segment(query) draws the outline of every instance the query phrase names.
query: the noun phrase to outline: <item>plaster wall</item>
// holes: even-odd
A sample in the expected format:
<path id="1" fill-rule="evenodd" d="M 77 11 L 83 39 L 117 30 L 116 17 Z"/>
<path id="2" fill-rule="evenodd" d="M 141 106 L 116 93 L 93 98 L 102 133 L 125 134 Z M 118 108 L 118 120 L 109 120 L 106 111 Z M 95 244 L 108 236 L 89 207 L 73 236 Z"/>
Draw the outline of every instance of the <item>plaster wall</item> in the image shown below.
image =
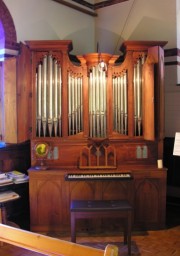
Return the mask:
<path id="1" fill-rule="evenodd" d="M 80 12 L 73 9 L 50 0 L 20 0 L 16 1 L 12 0 L 3 0 L 9 10 L 13 18 L 16 30 L 17 36 L 17 42 L 23 42 L 27 40 L 73 40 L 73 54 L 81 54 L 89 52 L 94 52 L 95 18 L 89 15 Z"/>

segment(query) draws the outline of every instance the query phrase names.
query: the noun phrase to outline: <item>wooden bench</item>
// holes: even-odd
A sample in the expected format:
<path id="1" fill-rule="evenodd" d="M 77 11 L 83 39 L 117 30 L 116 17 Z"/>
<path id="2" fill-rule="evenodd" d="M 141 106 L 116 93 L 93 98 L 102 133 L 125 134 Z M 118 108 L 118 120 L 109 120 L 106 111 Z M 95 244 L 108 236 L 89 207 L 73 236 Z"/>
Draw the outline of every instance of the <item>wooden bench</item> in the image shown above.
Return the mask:
<path id="1" fill-rule="evenodd" d="M 29 251 L 41 253 L 42 255 L 57 256 L 113 256 L 118 256 L 118 250 L 117 246 L 108 244 L 104 250 L 90 247 L 77 244 L 55 238 L 50 237 L 39 234 L 19 229 L 2 224 L 0 224 L 0 241 L 22 248 L 26 249 Z"/>
<path id="2" fill-rule="evenodd" d="M 131 255 L 131 240 L 132 218 L 132 212 L 133 208 L 130 203 L 126 200 L 73 200 L 71 203 L 70 212 L 71 210 L 71 242 L 76 242 L 76 219 L 81 219 L 102 218 L 123 218 L 124 234 L 124 243 L 128 245 L 128 254 Z"/>
<path id="3" fill-rule="evenodd" d="M 3 191 L 5 192 L 0 192 L 0 223 L 9 225 L 15 227 L 19 228 L 19 227 L 16 223 L 9 221 L 8 222 L 6 208 L 6 203 L 8 203 L 15 200 L 19 199 L 20 197 L 16 192 L 12 191 Z M 0 242 L 0 246 L 4 245 L 2 244 L 4 243 Z"/>

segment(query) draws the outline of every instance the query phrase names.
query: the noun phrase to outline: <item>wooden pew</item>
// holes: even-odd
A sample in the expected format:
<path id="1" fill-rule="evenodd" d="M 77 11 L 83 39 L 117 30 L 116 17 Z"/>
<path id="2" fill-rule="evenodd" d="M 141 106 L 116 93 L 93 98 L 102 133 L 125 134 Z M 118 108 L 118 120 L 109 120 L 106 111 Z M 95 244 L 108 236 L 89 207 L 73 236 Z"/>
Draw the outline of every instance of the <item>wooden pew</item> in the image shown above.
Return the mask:
<path id="1" fill-rule="evenodd" d="M 98 249 L 86 246 L 81 245 L 66 241 L 31 232 L 12 227 L 0 223 L 0 241 L 3 242 L 32 251 L 40 253 L 44 255 L 57 256 L 85 256 L 83 255 L 90 256 L 118 256 L 118 248 L 113 245 L 107 245 L 105 250 Z"/>

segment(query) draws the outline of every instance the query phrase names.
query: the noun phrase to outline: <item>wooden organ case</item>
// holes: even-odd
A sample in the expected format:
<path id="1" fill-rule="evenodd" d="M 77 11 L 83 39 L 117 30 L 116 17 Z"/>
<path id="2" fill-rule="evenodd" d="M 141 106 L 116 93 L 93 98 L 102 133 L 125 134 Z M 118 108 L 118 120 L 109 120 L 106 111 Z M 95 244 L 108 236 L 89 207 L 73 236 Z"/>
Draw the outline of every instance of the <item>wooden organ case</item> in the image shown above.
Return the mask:
<path id="1" fill-rule="evenodd" d="M 31 167 L 29 171 L 31 231 L 51 231 L 55 230 L 64 231 L 70 230 L 70 215 L 69 208 L 71 199 L 119 199 L 128 198 L 134 205 L 134 227 L 155 229 L 164 227 L 165 223 L 166 191 L 166 168 L 157 168 L 157 160 L 163 158 L 164 120 L 164 48 L 165 42 L 148 42 L 127 41 L 121 46 L 122 56 L 118 56 L 102 53 L 94 53 L 78 56 L 71 61 L 69 53 L 72 48 L 72 41 L 26 41 L 32 56 L 32 127 L 31 150 Z M 101 224 L 84 222 L 80 224 L 82 228 L 86 226 L 97 228 Z M 116 227 L 117 223 L 109 222 L 102 225 L 111 228 Z M 126 177 L 133 177 L 133 180 Z"/>

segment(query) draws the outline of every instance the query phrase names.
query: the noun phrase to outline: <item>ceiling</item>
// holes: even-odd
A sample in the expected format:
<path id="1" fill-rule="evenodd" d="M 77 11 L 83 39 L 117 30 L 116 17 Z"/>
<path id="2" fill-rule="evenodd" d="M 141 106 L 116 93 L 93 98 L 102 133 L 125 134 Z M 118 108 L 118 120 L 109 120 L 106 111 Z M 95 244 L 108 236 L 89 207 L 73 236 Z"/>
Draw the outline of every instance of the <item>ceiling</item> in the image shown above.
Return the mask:
<path id="1" fill-rule="evenodd" d="M 98 0 L 94 0 L 94 2 L 93 0 L 94 4 L 90 3 L 91 2 L 93 1 L 91 1 L 89 2 L 89 1 L 81 0 L 72 0 L 72 1 L 84 6 L 85 6 L 93 10 L 94 10 L 105 7 L 109 6 L 123 2 L 124 2 L 129 0 L 104 0 L 106 1 Z"/>
<path id="2" fill-rule="evenodd" d="M 105 1 L 99 0 L 70 0 L 72 1 L 66 0 L 51 0 L 60 4 L 65 5 L 69 7 L 92 16 L 97 16 L 96 10 L 102 8 L 117 4 L 127 1 L 130 1 L 128 0 L 103 0 Z"/>

